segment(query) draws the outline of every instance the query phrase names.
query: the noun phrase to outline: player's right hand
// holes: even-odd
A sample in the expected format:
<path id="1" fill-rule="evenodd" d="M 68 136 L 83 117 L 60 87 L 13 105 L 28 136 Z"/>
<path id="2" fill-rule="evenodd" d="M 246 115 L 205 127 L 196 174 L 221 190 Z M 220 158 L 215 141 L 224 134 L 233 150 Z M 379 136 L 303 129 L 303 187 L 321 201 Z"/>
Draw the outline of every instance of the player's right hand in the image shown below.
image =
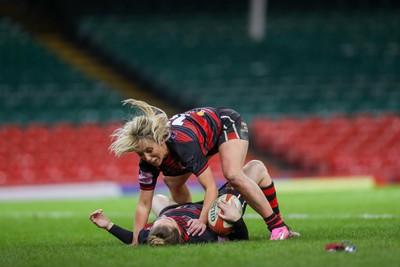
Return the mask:
<path id="1" fill-rule="evenodd" d="M 97 209 L 99 210 L 96 210 L 90 214 L 89 218 L 94 224 L 100 228 L 107 229 L 105 230 L 110 230 L 113 225 L 107 217 L 103 214 L 103 210 L 101 209 Z"/>
<path id="2" fill-rule="evenodd" d="M 218 212 L 217 215 L 224 220 L 230 223 L 236 222 L 241 218 L 241 214 L 238 211 L 234 204 L 235 203 L 228 203 L 228 202 L 224 200 L 220 200 L 217 204 L 218 206 L 221 210 L 221 212 Z"/>

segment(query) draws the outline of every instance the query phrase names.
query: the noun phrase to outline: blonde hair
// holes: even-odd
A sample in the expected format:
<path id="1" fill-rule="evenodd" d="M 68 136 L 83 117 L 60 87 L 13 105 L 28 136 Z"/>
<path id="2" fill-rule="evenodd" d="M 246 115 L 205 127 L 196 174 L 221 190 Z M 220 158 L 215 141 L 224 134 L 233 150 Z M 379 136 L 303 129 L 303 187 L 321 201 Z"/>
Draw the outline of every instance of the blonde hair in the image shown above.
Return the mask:
<path id="1" fill-rule="evenodd" d="M 183 243 L 180 233 L 178 228 L 172 226 L 160 225 L 155 227 L 154 227 L 150 230 L 149 235 L 147 241 L 149 245 L 154 246 L 174 245 Z"/>
<path id="2" fill-rule="evenodd" d="M 170 136 L 170 127 L 168 123 L 168 117 L 164 111 L 154 106 L 152 106 L 143 101 L 131 99 L 123 100 L 123 105 L 129 104 L 133 108 L 139 109 L 142 113 L 141 115 L 134 116 L 131 120 L 127 121 L 122 127 L 117 129 L 111 136 L 113 139 L 116 138 L 109 148 L 117 157 L 129 152 L 133 152 L 137 150 L 139 141 L 144 138 L 152 140 L 159 144 L 163 141 L 167 140 Z"/>

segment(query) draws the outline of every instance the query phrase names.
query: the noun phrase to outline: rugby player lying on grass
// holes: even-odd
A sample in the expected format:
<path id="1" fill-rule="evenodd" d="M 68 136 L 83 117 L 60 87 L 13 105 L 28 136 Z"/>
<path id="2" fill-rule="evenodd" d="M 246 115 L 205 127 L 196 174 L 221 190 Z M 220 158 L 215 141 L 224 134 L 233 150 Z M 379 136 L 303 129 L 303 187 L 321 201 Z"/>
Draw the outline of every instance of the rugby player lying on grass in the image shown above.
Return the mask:
<path id="1" fill-rule="evenodd" d="M 219 236 L 208 227 L 203 234 L 194 236 L 188 234 L 188 223 L 191 219 L 195 219 L 199 218 L 203 206 L 203 202 L 181 204 L 177 204 L 163 195 L 155 195 L 153 199 L 152 209 L 157 218 L 154 222 L 146 224 L 144 228 L 139 231 L 138 244 L 163 245 L 172 244 L 195 243 L 216 242 L 224 240 L 248 240 L 248 234 L 247 228 L 242 218 L 242 216 L 234 206 L 222 201 L 218 205 L 223 212 L 218 214 L 223 219 L 228 222 L 233 224 L 234 227 L 232 232 L 225 236 Z M 116 237 L 126 244 L 132 244 L 133 233 L 114 224 L 104 215 L 102 210 L 100 209 L 93 212 L 89 218 L 95 225 L 108 231 Z M 272 183 L 272 180 L 264 164 L 260 161 L 256 160 L 252 160 L 243 167 L 243 170 L 249 178 L 259 186 L 265 192 Z M 227 183 L 218 190 L 219 196 L 228 193 L 238 196 L 243 208 L 243 215 L 247 204 L 241 195 Z M 274 208 L 280 215 L 275 193 L 273 198 L 269 199 L 274 204 Z M 290 230 L 290 236 L 299 236 L 299 234 Z M 281 221 L 276 222 L 281 224 Z"/>
<path id="2" fill-rule="evenodd" d="M 164 245 L 169 245 L 189 243 L 198 243 L 215 242 L 229 240 L 248 240 L 248 231 L 241 214 L 238 212 L 237 208 L 224 201 L 219 202 L 219 206 L 224 213 L 218 215 L 226 221 L 233 224 L 233 231 L 225 236 L 219 236 L 208 227 L 202 235 L 193 236 L 188 234 L 188 223 L 190 219 L 197 219 L 200 215 L 203 206 L 203 202 L 180 204 L 175 203 L 167 197 L 159 194 L 153 197 L 153 202 L 152 211 L 157 217 L 155 221 L 147 224 L 140 232 L 138 238 L 139 244 L 149 244 L 153 246 Z M 97 226 L 106 230 L 113 235 L 126 244 L 132 244 L 133 232 L 122 228 L 114 224 L 104 215 L 102 210 L 100 209 L 93 212 L 90 216 L 90 220 Z M 245 212 L 246 202 L 227 183 L 219 189 L 219 196 L 228 193 L 234 194 L 239 197 Z"/>

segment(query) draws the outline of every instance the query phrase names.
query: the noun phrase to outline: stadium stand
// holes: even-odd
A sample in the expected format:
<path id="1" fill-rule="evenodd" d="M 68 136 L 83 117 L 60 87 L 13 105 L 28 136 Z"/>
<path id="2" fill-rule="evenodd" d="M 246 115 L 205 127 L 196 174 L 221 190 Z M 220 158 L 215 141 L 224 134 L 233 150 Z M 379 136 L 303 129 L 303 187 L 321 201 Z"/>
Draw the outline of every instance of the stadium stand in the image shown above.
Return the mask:
<path id="1" fill-rule="evenodd" d="M 400 107 L 400 35 L 396 28 L 400 21 L 399 13 L 395 10 L 353 12 L 349 10 L 321 11 L 316 12 L 296 12 L 270 13 L 268 17 L 268 30 L 266 40 L 254 43 L 247 35 L 247 13 L 219 13 L 171 14 L 167 12 L 162 16 L 136 15 L 131 16 L 95 15 L 80 17 L 79 32 L 132 68 L 141 70 L 143 75 L 155 80 L 170 99 L 193 105 L 228 106 L 236 109 L 250 122 L 258 150 L 280 158 L 308 173 L 319 175 L 362 175 L 373 174 L 387 182 L 400 181 L 396 164 L 400 160 L 400 156 L 393 147 L 397 148 L 400 141 L 397 129 Z"/>
<path id="2" fill-rule="evenodd" d="M 253 42 L 247 35 L 246 19 L 248 14 L 243 12 L 238 14 L 176 14 L 160 16 L 82 16 L 79 31 L 82 36 L 88 36 L 98 46 L 133 68 L 141 70 L 145 76 L 150 77 L 167 89 L 167 95 L 176 101 L 178 93 L 180 101 L 196 105 L 223 105 L 233 107 L 250 119 L 257 114 L 265 114 L 269 116 L 322 114 L 327 115 L 339 113 L 350 114 L 365 112 L 399 111 L 399 57 L 400 37 L 396 27 L 399 23 L 398 13 L 376 14 L 319 13 L 270 14 L 268 18 L 268 32 L 265 42 Z"/>
<path id="3" fill-rule="evenodd" d="M 126 111 L 121 108 L 122 95 L 108 87 L 102 82 L 89 79 L 81 72 L 77 71 L 48 51 L 15 23 L 7 19 L 0 19 L 0 67 L 1 71 L 0 80 L 0 141 L 0 185 L 17 185 L 67 183 L 101 181 L 132 182 L 138 172 L 137 166 L 138 161 L 137 157 L 127 156 L 117 158 L 109 153 L 110 136 L 126 116 Z"/>
<path id="4" fill-rule="evenodd" d="M 110 156 L 107 150 L 110 141 L 108 139 L 112 132 L 109 126 L 116 128 L 115 122 L 120 121 L 124 113 L 121 107 L 122 96 L 101 82 L 89 79 L 82 73 L 76 70 L 45 49 L 40 43 L 35 40 L 17 24 L 6 18 L 0 18 L 0 124 L 1 147 L 0 158 L 0 185 L 24 185 L 28 184 L 66 182 L 109 179 L 114 180 L 124 179 L 124 175 L 118 175 L 118 170 L 124 173 L 123 165 L 133 166 L 131 162 L 127 164 L 123 159 L 116 164 L 114 158 Z M 117 170 L 117 173 L 110 173 L 110 170 Z M 104 166 L 107 161 L 108 165 Z"/>
<path id="5" fill-rule="evenodd" d="M 74 124 L 68 123 L 58 123 L 51 126 L 38 124 L 32 124 L 28 126 L 10 125 L 3 125 L 0 129 L 0 139 L 3 143 L 0 147 L 0 185 L 54 184 L 55 183 L 72 183 L 102 181 L 112 181 L 122 183 L 132 183 L 137 180 L 138 168 L 138 157 L 127 155 L 118 158 L 109 152 L 110 136 L 120 124 L 116 123 L 105 123 L 101 124 L 95 123 Z M 219 164 L 219 158 L 214 158 L 211 162 L 211 166 L 215 171 L 214 175 L 220 179 L 222 175 Z"/>
<path id="6" fill-rule="evenodd" d="M 121 119 L 121 104 L 122 96 L 100 81 L 91 80 L 84 76 L 82 72 L 77 71 L 48 51 L 17 25 L 6 19 L 0 19 L 0 53 L 1 57 L 0 66 L 0 100 L 1 104 L 0 109 L 1 118 L 0 124 L 15 123 L 23 125 L 34 123 L 43 123 L 50 124 L 64 122 L 72 122 L 77 123 L 92 122 L 115 121 Z"/>
<path id="7" fill-rule="evenodd" d="M 317 11 L 310 8 L 275 3 L 269 8 L 266 40 L 257 42 L 250 40 L 247 33 L 247 12 L 242 1 L 163 1 L 148 1 L 128 1 L 141 4 L 129 13 L 123 5 L 111 4 L 103 1 L 94 7 L 92 1 L 80 4 L 76 1 L 58 2 L 65 10 L 55 8 L 50 1 L 37 1 L 54 8 L 54 16 L 73 24 L 76 36 L 87 41 L 89 45 L 127 68 L 127 73 L 134 73 L 156 85 L 153 93 L 166 98 L 174 105 L 189 107 L 205 105 L 231 107 L 239 111 L 250 124 L 254 148 L 265 155 L 277 158 L 309 175 L 375 175 L 379 183 L 400 182 L 398 163 L 400 159 L 399 113 L 400 109 L 400 33 L 397 29 L 400 21 L 398 9 L 379 9 L 364 3 L 363 9 L 354 9 L 345 1 L 332 1 L 328 4 L 315 1 L 315 6 L 325 6 Z M 137 159 L 130 157 L 116 158 L 107 151 L 110 135 L 126 116 L 119 103 L 124 97 L 107 83 L 87 76 L 80 69 L 72 67 L 22 29 L 18 23 L 2 17 L 0 23 L 0 185 L 12 185 L 110 180 L 121 182 L 131 181 L 137 172 Z M 216 176 L 222 177 L 216 158 L 212 163 L 217 171 Z M 335 4 L 341 8 L 328 8 Z"/>
<path id="8" fill-rule="evenodd" d="M 399 138 L 400 134 L 400 116 L 393 114 L 386 114 L 381 116 L 359 115 L 355 117 L 343 116 L 332 116 L 328 118 L 323 118 L 315 116 L 309 116 L 303 119 L 286 117 L 278 120 L 263 118 L 258 118 L 253 121 L 254 139 L 256 146 L 270 152 L 273 156 L 282 157 L 288 162 L 298 166 L 318 176 L 342 176 L 375 175 L 378 183 L 392 183 L 400 180 L 399 172 L 400 148 Z"/>

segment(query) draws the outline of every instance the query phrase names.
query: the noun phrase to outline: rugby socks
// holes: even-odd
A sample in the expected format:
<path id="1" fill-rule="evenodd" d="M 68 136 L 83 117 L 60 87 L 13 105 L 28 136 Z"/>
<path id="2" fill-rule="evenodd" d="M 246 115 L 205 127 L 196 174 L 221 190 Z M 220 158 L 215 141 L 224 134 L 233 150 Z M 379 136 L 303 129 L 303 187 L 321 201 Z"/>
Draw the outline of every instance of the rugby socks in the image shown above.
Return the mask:
<path id="1" fill-rule="evenodd" d="M 268 217 L 264 218 L 264 220 L 266 224 L 268 227 L 269 231 L 272 231 L 273 229 L 281 227 L 286 226 L 285 222 L 278 216 L 274 213 Z"/>
<path id="2" fill-rule="evenodd" d="M 271 206 L 271 207 L 276 215 L 280 217 L 281 215 L 279 210 L 279 206 L 277 198 L 276 191 L 274 186 L 274 182 L 272 182 L 269 186 L 260 188 L 267 199 Z"/>

